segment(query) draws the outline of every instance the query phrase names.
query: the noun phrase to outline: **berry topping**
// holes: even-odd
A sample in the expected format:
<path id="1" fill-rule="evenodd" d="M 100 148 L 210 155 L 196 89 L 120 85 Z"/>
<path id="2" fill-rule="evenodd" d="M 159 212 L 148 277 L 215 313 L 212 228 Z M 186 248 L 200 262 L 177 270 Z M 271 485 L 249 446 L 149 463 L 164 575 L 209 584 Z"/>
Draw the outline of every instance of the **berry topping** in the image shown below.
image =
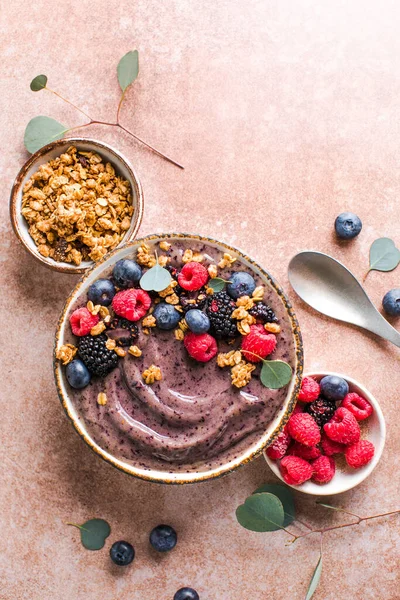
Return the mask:
<path id="1" fill-rule="evenodd" d="M 280 463 L 280 467 L 283 478 L 286 483 L 290 485 L 299 485 L 310 479 L 313 473 L 312 466 L 305 460 L 296 456 L 285 456 Z"/>
<path id="2" fill-rule="evenodd" d="M 308 413 L 299 413 L 291 416 L 288 422 L 287 428 L 289 433 L 293 439 L 302 444 L 308 446 L 313 446 L 320 442 L 321 434 L 318 426 L 313 418 Z"/>
<path id="3" fill-rule="evenodd" d="M 319 427 L 321 427 L 330 420 L 333 416 L 337 407 L 335 402 L 321 397 L 305 406 L 305 412 L 311 415 Z"/>
<path id="4" fill-rule="evenodd" d="M 179 297 L 180 303 L 184 311 L 187 312 L 188 310 L 197 309 L 201 310 L 205 307 L 207 300 L 207 294 L 203 291 L 197 291 L 189 292 L 191 291 L 180 292 Z M 178 293 L 176 290 L 175 288 L 175 292 Z"/>
<path id="5" fill-rule="evenodd" d="M 324 430 L 327 436 L 334 441 L 344 444 L 352 444 L 356 442 L 360 439 L 360 429 L 357 420 L 351 412 L 345 408 L 339 407 L 330 421 L 324 425 Z"/>
<path id="6" fill-rule="evenodd" d="M 110 553 L 111 560 L 118 566 L 126 566 L 130 564 L 133 560 L 135 556 L 135 552 L 133 546 L 129 543 L 125 541 L 117 541 L 111 546 Z"/>
<path id="7" fill-rule="evenodd" d="M 156 320 L 157 327 L 164 330 L 169 330 L 175 328 L 183 316 L 172 305 L 162 302 L 157 304 L 154 310 L 153 315 Z"/>
<path id="8" fill-rule="evenodd" d="M 112 303 L 112 308 L 116 314 L 131 321 L 137 321 L 143 317 L 144 317 L 151 305 L 151 299 L 149 295 L 146 291 L 139 289 L 129 289 L 118 292 L 114 297 Z"/>
<path id="9" fill-rule="evenodd" d="M 98 279 L 89 287 L 87 296 L 88 300 L 92 301 L 94 305 L 98 305 L 109 306 L 116 292 L 115 288 L 112 282 L 108 279 Z"/>
<path id="10" fill-rule="evenodd" d="M 133 322 L 123 318 L 115 317 L 111 322 L 109 326 L 109 330 L 107 332 L 108 337 L 114 340 L 118 346 L 126 347 L 132 345 L 138 336 L 138 326 Z"/>
<path id="11" fill-rule="evenodd" d="M 178 276 L 178 282 L 180 286 L 184 289 L 189 291 L 198 290 L 206 284 L 208 280 L 209 276 L 207 269 L 204 266 L 197 262 L 190 262 L 185 264 Z"/>
<path id="12" fill-rule="evenodd" d="M 388 315 L 397 317 L 400 316 L 400 289 L 393 289 L 386 293 L 382 301 L 382 303 L 384 310 Z"/>
<path id="13" fill-rule="evenodd" d="M 318 446 L 306 446 L 295 441 L 293 445 L 290 449 L 289 454 L 302 458 L 306 460 L 312 460 L 317 458 L 321 455 L 321 451 Z"/>
<path id="14" fill-rule="evenodd" d="M 186 587 L 179 589 L 175 594 L 173 600 L 200 600 L 200 598 L 197 592 L 193 589 L 188 587 Z"/>
<path id="15" fill-rule="evenodd" d="M 237 321 L 231 318 L 231 314 L 236 307 L 235 303 L 225 291 L 221 291 L 212 295 L 208 301 L 206 312 L 210 320 L 212 333 L 218 338 L 227 338 L 239 335 L 237 328 Z"/>
<path id="16" fill-rule="evenodd" d="M 249 361 L 255 363 L 259 362 L 274 351 L 277 343 L 276 336 L 273 334 L 266 332 L 262 324 L 257 324 L 250 327 L 250 333 L 242 338 L 242 347 L 241 345 L 243 356 Z"/>
<path id="17" fill-rule="evenodd" d="M 321 456 L 312 462 L 312 466 L 313 470 L 312 480 L 318 483 L 327 483 L 332 480 L 335 474 L 335 462 L 333 458 L 326 456 Z"/>
<path id="18" fill-rule="evenodd" d="M 107 337 L 104 333 L 97 336 L 90 336 L 90 335 L 83 337 L 79 340 L 78 349 L 79 354 L 86 366 L 92 374 L 103 377 L 117 366 L 118 362 L 118 355 L 112 350 L 108 350 L 106 346 Z"/>
<path id="19" fill-rule="evenodd" d="M 359 217 L 353 213 L 349 212 L 343 212 L 336 218 L 335 223 L 335 230 L 338 237 L 346 240 L 355 238 L 361 231 L 362 227 L 362 223 Z"/>
<path id="20" fill-rule="evenodd" d="M 77 309 L 70 315 L 69 319 L 71 327 L 72 333 L 77 336 L 85 336 L 89 334 L 91 330 L 99 321 L 99 315 L 92 315 L 86 307 L 81 308 Z"/>
<path id="21" fill-rule="evenodd" d="M 142 275 L 142 270 L 140 266 L 134 261 L 129 259 L 121 259 L 115 264 L 112 275 L 117 286 L 121 288 L 129 288 L 134 287 L 135 284 L 138 283 Z"/>
<path id="22" fill-rule="evenodd" d="M 66 366 L 66 376 L 70 386 L 76 389 L 81 389 L 85 387 L 89 384 L 91 377 L 90 373 L 83 361 L 79 359 L 75 359 Z"/>
<path id="23" fill-rule="evenodd" d="M 371 416 L 373 412 L 373 408 L 364 398 L 360 396 L 356 393 L 348 393 L 342 402 L 341 406 L 349 410 L 355 417 L 359 421 L 366 419 Z"/>
<path id="24" fill-rule="evenodd" d="M 245 272 L 234 272 L 230 278 L 230 283 L 227 284 L 227 293 L 235 300 L 244 295 L 251 296 L 256 287 L 256 284 L 254 279 L 249 273 Z"/>
<path id="25" fill-rule="evenodd" d="M 301 389 L 298 395 L 298 400 L 302 402 L 312 402 L 317 399 L 320 393 L 320 388 L 319 384 L 316 380 L 311 377 L 304 377 L 302 380 Z"/>
<path id="26" fill-rule="evenodd" d="M 297 403 L 294 408 L 292 415 L 304 412 L 303 408 L 304 408 L 303 406 L 298 403 Z"/>
<path id="27" fill-rule="evenodd" d="M 198 335 L 191 332 L 185 335 L 184 342 L 185 348 L 191 357 L 200 362 L 207 362 L 213 358 L 217 354 L 218 350 L 216 340 L 210 335 L 206 333 Z"/>
<path id="28" fill-rule="evenodd" d="M 197 334 L 206 333 L 210 328 L 210 322 L 209 318 L 206 314 L 201 311 L 197 309 L 193 309 L 188 311 L 185 316 L 185 320 L 189 328 L 192 332 Z"/>
<path id="29" fill-rule="evenodd" d="M 370 462 L 374 455 L 375 450 L 373 445 L 370 441 L 366 440 L 361 440 L 346 448 L 345 455 L 346 461 L 349 466 L 356 469 L 364 466 Z"/>
<path id="30" fill-rule="evenodd" d="M 156 551 L 161 552 L 166 552 L 172 550 L 176 546 L 177 540 L 177 534 L 175 530 L 171 527 L 163 524 L 156 527 L 151 531 L 149 539 L 151 545 Z"/>
<path id="31" fill-rule="evenodd" d="M 325 376 L 320 382 L 321 393 L 325 398 L 330 400 L 339 401 L 343 400 L 346 395 L 349 391 L 349 387 L 347 382 L 343 378 L 336 376 Z"/>
<path id="32" fill-rule="evenodd" d="M 321 444 L 322 450 L 325 455 L 330 456 L 337 454 L 342 454 L 345 452 L 346 446 L 338 442 L 332 440 L 323 433 L 322 435 Z"/>
<path id="33" fill-rule="evenodd" d="M 273 310 L 267 305 L 262 302 L 257 302 L 254 307 L 249 310 L 249 313 L 259 321 L 263 323 L 272 322 L 276 322 L 277 319 Z"/>
<path id="34" fill-rule="evenodd" d="M 266 451 L 266 455 L 272 460 L 276 460 L 280 459 L 284 457 L 288 449 L 291 439 L 286 427 L 279 433 L 279 434 L 274 442 L 270 445 Z"/>

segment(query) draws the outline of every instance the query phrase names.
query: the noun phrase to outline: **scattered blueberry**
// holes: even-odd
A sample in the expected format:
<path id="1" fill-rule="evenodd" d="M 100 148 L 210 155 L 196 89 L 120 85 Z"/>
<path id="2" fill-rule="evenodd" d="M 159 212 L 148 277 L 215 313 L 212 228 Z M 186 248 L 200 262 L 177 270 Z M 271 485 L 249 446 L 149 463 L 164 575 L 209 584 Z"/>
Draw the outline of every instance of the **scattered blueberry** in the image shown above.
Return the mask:
<path id="1" fill-rule="evenodd" d="M 181 318 L 181 314 L 171 305 L 164 302 L 160 302 L 162 303 L 157 304 L 154 310 L 153 315 L 156 320 L 157 326 L 161 329 L 168 330 L 172 329 L 176 327 Z"/>
<path id="2" fill-rule="evenodd" d="M 66 376 L 70 386 L 76 389 L 81 389 L 87 386 L 91 379 L 91 375 L 89 371 L 83 361 L 79 359 L 75 359 L 66 365 Z"/>
<path id="3" fill-rule="evenodd" d="M 115 264 L 112 275 L 117 286 L 122 288 L 126 288 L 133 287 L 137 283 L 138 283 L 142 275 L 142 270 L 140 266 L 134 261 L 130 259 L 121 259 Z"/>
<path id="4" fill-rule="evenodd" d="M 167 525 L 157 525 L 151 532 L 150 535 L 150 543 L 155 550 L 159 552 L 166 552 L 172 550 L 175 546 L 177 542 L 177 534 L 175 530 L 171 527 Z"/>
<path id="5" fill-rule="evenodd" d="M 234 299 L 241 297 L 239 296 L 247 295 L 251 296 L 256 286 L 255 280 L 249 273 L 245 272 L 236 272 L 230 277 L 230 282 L 227 286 L 227 291 L 228 295 Z"/>
<path id="6" fill-rule="evenodd" d="M 94 305 L 98 305 L 109 306 L 116 292 L 115 288 L 112 282 L 108 279 L 98 279 L 89 287 L 87 295 L 88 299 L 93 302 Z"/>
<path id="7" fill-rule="evenodd" d="M 336 376 L 325 376 L 320 382 L 320 387 L 322 396 L 329 400 L 339 401 L 344 399 L 344 397 L 349 393 L 349 387 L 347 382 L 343 378 Z"/>
<path id="8" fill-rule="evenodd" d="M 116 565 L 121 566 L 126 566 L 130 564 L 133 560 L 135 556 L 135 552 L 133 546 L 129 543 L 125 541 L 116 541 L 111 547 L 110 552 L 110 556 L 112 560 Z"/>
<path id="9" fill-rule="evenodd" d="M 198 309 L 192 309 L 187 312 L 185 316 L 185 320 L 189 328 L 193 333 L 198 334 L 206 333 L 210 328 L 210 321 L 208 317 L 205 313 Z"/>
<path id="10" fill-rule="evenodd" d="M 361 231 L 362 227 L 362 223 L 359 217 L 353 213 L 349 212 L 344 212 L 337 217 L 335 221 L 335 230 L 338 237 L 346 240 L 355 238 Z"/>
<path id="11" fill-rule="evenodd" d="M 386 293 L 383 299 L 382 304 L 385 311 L 388 315 L 395 316 L 400 316 L 400 289 L 393 289 Z"/>
<path id="12" fill-rule="evenodd" d="M 193 589 L 192 588 L 184 587 L 179 590 L 175 593 L 174 598 L 173 600 L 200 600 L 198 593 Z"/>

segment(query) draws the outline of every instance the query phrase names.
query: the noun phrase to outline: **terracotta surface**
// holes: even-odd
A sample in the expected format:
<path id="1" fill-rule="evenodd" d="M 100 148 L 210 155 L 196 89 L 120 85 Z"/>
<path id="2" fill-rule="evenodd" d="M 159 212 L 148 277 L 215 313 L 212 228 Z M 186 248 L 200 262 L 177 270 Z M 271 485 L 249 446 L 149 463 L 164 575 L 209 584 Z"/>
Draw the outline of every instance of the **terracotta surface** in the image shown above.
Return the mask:
<path id="1" fill-rule="evenodd" d="M 146 207 L 141 233 L 179 229 L 221 238 L 246 250 L 268 268 L 289 291 L 303 329 L 307 368 L 343 371 L 366 384 L 380 401 L 388 422 L 388 438 L 382 462 L 365 484 L 331 502 L 363 515 L 399 508 L 399 350 L 355 329 L 324 319 L 298 301 L 288 286 L 286 271 L 289 258 L 300 249 L 312 248 L 330 252 L 362 276 L 367 266 L 369 245 L 382 234 L 400 241 L 398 164 L 400 69 L 399 7 L 397 1 L 314 1 L 152 0 L 51 3 L 40 0 L 28 5 L 15 0 L 2 5 L 1 85 L 3 146 L 1 156 L 2 331 L 2 413 L 0 431 L 2 445 L 0 598 L 7 600 L 86 599 L 172 600 L 175 590 L 185 584 L 195 586 L 202 600 L 303 599 L 319 551 L 316 535 L 285 548 L 286 533 L 258 534 L 245 531 L 236 524 L 234 510 L 260 483 L 274 480 L 262 458 L 222 480 L 190 487 L 163 487 L 131 479 L 99 460 L 75 434 L 62 411 L 53 384 L 51 362 L 53 335 L 60 308 L 77 278 L 50 272 L 27 255 L 14 237 L 8 218 L 7 200 L 12 181 L 27 156 L 22 143 L 27 119 L 45 113 L 73 126 L 83 121 L 80 115 L 46 92 L 31 93 L 28 82 L 40 72 L 48 74 L 50 85 L 99 119 L 112 118 L 120 95 L 114 71 L 120 57 L 135 46 L 141 54 L 141 75 L 123 107 L 123 121 L 140 135 L 185 164 L 185 172 L 175 168 L 122 135 L 101 127 L 85 131 L 116 146 L 131 159 L 143 183 Z M 374 521 L 326 535 L 324 572 L 316 600 L 399 599 L 399 517 Z M 126 537 L 137 549 L 135 564 L 126 570 L 111 567 L 107 549 L 91 553 L 80 546 L 78 531 L 65 525 L 66 521 L 82 522 L 90 516 L 105 517 L 112 525 L 111 541 Z M 352 244 L 338 244 L 331 233 L 334 217 L 345 208 L 359 213 L 365 225 L 361 236 Z M 179 545 L 172 554 L 160 557 L 149 551 L 147 540 L 150 529 L 160 522 L 172 523 L 180 533 Z M 296 494 L 299 514 L 316 525 L 343 521 L 342 516 L 314 506 L 315 499 Z M 392 273 L 371 273 L 366 282 L 367 290 L 378 304 L 384 292 L 399 283 L 399 270 Z"/>

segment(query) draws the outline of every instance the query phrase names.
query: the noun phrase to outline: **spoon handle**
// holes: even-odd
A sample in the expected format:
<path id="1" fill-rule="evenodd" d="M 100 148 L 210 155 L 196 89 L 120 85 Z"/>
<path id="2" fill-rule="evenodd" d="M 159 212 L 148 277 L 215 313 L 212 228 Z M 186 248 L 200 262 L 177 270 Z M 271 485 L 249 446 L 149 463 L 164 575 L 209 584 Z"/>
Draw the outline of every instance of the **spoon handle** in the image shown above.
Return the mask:
<path id="1" fill-rule="evenodd" d="M 400 332 L 390 325 L 388 321 L 377 311 L 377 315 L 376 315 L 374 320 L 368 323 L 368 325 L 364 325 L 364 328 L 387 340 L 391 342 L 398 347 L 400 347 Z"/>

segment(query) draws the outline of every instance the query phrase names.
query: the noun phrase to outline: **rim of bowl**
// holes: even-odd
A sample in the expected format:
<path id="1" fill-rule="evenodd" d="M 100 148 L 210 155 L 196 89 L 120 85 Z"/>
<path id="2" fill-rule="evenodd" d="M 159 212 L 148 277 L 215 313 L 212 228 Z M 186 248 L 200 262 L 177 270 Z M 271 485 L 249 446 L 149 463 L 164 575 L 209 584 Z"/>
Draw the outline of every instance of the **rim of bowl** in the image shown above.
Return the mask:
<path id="1" fill-rule="evenodd" d="M 105 149 L 112 154 L 116 160 L 122 162 L 129 173 L 133 187 L 135 192 L 137 205 L 133 215 L 130 227 L 119 244 L 114 250 L 118 249 L 123 245 L 133 240 L 138 232 L 142 221 L 144 209 L 144 198 L 142 186 L 139 178 L 131 164 L 127 158 L 111 145 L 93 138 L 73 137 L 75 138 L 63 138 L 49 143 L 33 153 L 21 168 L 15 179 L 10 193 L 9 208 L 11 222 L 15 234 L 25 249 L 36 259 L 45 266 L 59 272 L 74 274 L 82 274 L 99 263 L 94 261 L 88 266 L 84 267 L 72 265 L 65 263 L 55 263 L 51 262 L 39 253 L 36 246 L 34 249 L 28 244 L 26 238 L 29 234 L 20 227 L 19 220 L 22 216 L 20 213 L 20 205 L 18 198 L 21 189 L 22 183 L 28 171 L 36 162 L 50 151 L 56 148 L 66 145 L 77 145 L 84 143 L 92 145 L 100 151 Z M 108 253 L 104 256 L 108 257 L 110 253 Z"/>
<path id="2" fill-rule="evenodd" d="M 379 424 L 379 446 L 375 448 L 375 453 L 373 459 L 363 467 L 364 471 L 361 475 L 359 470 L 358 475 L 360 477 L 356 483 L 351 483 L 354 477 L 350 476 L 348 485 L 344 485 L 336 491 L 327 488 L 330 482 L 326 485 L 320 485 L 309 480 L 302 485 L 296 486 L 288 484 L 282 478 L 277 461 L 274 461 L 268 457 L 264 451 L 263 455 L 272 472 L 286 485 L 296 490 L 305 494 L 319 496 L 328 496 L 340 494 L 350 490 L 356 487 L 368 478 L 378 464 L 382 455 L 386 439 L 386 425 L 384 416 L 378 400 L 374 396 L 367 388 L 352 377 L 336 372 L 319 370 L 319 371 L 306 373 L 303 377 L 310 377 L 321 378 L 327 376 L 337 376 L 343 378 L 351 385 L 358 389 L 372 405 Z M 303 486 L 309 484 L 310 489 L 303 489 Z M 334 482 L 334 478 L 330 481 Z M 354 474 L 357 474 L 356 470 Z"/>
<path id="3" fill-rule="evenodd" d="M 290 302 L 282 289 L 271 275 L 245 253 L 239 249 L 211 237 L 185 233 L 163 233 L 144 236 L 119 248 L 115 249 L 86 271 L 68 297 L 62 310 L 57 326 L 53 358 L 53 367 L 58 395 L 62 405 L 77 432 L 95 453 L 121 471 L 144 480 L 156 483 L 176 484 L 195 483 L 217 478 L 228 473 L 249 462 L 262 453 L 263 449 L 274 441 L 284 427 L 294 408 L 302 379 L 304 353 L 300 327 Z M 123 249 L 133 248 L 144 242 L 162 241 L 164 239 L 189 239 L 218 245 L 227 251 L 236 253 L 246 262 L 255 267 L 274 290 L 282 301 L 290 322 L 294 344 L 295 356 L 294 372 L 291 382 L 292 390 L 285 400 L 286 407 L 280 416 L 280 421 L 269 435 L 265 431 L 257 443 L 253 443 L 251 447 L 243 451 L 240 456 L 223 464 L 205 471 L 182 472 L 160 471 L 154 469 L 144 470 L 115 457 L 100 447 L 83 428 L 71 411 L 72 401 L 69 400 L 68 394 L 64 394 L 60 379 L 64 377 L 60 363 L 56 358 L 56 352 L 60 342 L 70 306 L 78 294 L 80 289 L 92 272 Z"/>

